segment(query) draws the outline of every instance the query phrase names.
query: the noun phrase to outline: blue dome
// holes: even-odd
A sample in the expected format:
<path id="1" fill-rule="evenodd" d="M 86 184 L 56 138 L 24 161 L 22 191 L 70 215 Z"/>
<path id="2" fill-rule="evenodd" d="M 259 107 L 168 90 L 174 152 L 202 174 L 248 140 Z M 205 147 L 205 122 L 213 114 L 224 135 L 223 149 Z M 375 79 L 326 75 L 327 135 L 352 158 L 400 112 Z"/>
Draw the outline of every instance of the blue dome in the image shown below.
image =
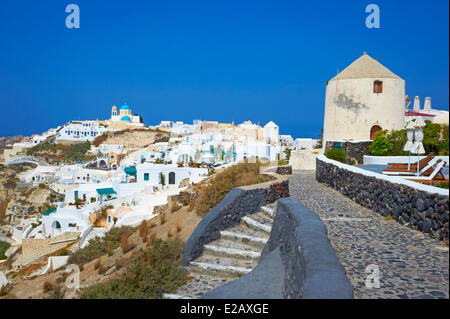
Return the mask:
<path id="1" fill-rule="evenodd" d="M 121 119 L 121 121 L 131 121 L 131 118 L 128 116 L 123 116 Z"/>
<path id="2" fill-rule="evenodd" d="M 130 107 L 128 105 L 124 105 L 119 109 L 124 110 L 130 110 Z"/>

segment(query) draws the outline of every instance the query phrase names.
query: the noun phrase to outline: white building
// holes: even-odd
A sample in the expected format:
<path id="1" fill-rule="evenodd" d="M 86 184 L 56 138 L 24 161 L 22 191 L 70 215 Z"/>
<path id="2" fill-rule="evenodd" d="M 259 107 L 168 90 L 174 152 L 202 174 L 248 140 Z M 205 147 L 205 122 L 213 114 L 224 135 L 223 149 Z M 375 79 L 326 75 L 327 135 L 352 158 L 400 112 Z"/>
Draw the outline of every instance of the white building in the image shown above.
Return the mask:
<path id="1" fill-rule="evenodd" d="M 303 150 L 301 149 L 307 150 L 311 150 L 315 148 L 318 142 L 318 140 L 317 139 L 307 138 L 296 138 L 294 142 L 296 151 L 297 150 Z"/>
<path id="2" fill-rule="evenodd" d="M 56 134 L 56 142 L 64 141 L 75 142 L 93 141 L 96 137 L 101 135 L 107 131 L 107 127 L 95 121 L 72 121 L 59 128 Z"/>
<path id="3" fill-rule="evenodd" d="M 282 146 L 291 147 L 291 149 L 294 145 L 294 141 L 291 135 L 279 135 L 280 143 Z"/>
<path id="4" fill-rule="evenodd" d="M 440 124 L 444 124 L 449 125 L 449 113 L 448 111 L 433 109 L 431 105 L 431 98 L 426 96 L 424 106 L 425 107 L 421 108 L 420 98 L 419 96 L 415 96 L 414 102 L 412 110 L 407 107 L 405 114 L 405 121 L 406 123 L 413 119 L 417 116 L 421 116 L 423 120 L 429 120 L 435 123 Z"/>
<path id="5" fill-rule="evenodd" d="M 398 130 L 404 128 L 405 118 L 405 81 L 365 53 L 327 83 L 326 91 L 323 144 L 324 148 L 327 141 L 365 141 L 373 139 L 378 130 Z"/>
<path id="6" fill-rule="evenodd" d="M 268 144 L 275 145 L 279 143 L 279 128 L 272 120 L 265 125 L 263 129 L 265 142 Z"/>

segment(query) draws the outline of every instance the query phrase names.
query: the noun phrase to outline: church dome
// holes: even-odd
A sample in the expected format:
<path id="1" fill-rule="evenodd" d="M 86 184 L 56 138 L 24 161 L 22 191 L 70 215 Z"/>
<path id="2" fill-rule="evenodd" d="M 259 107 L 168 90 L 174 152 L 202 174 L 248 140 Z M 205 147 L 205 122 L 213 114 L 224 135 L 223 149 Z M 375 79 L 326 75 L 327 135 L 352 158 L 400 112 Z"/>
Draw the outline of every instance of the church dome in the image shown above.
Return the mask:
<path id="1" fill-rule="evenodd" d="M 131 121 L 131 118 L 128 116 L 123 116 L 121 119 L 121 121 Z"/>
<path id="2" fill-rule="evenodd" d="M 120 109 L 123 110 L 130 110 L 130 107 L 127 105 L 123 105 L 123 107 L 122 105 Z"/>

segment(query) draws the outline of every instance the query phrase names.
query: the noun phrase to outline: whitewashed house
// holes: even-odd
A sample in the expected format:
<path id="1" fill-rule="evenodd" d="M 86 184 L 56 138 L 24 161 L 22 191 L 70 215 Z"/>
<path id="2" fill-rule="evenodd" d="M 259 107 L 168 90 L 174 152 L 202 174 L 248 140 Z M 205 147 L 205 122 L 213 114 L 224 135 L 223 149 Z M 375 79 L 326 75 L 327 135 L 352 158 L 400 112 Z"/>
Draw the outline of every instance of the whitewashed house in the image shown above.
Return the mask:
<path id="1" fill-rule="evenodd" d="M 96 121 L 72 121 L 68 123 L 59 128 L 56 134 L 56 142 L 66 141 L 73 142 L 93 141 L 96 137 L 101 135 L 107 131 L 107 127 L 101 124 Z"/>

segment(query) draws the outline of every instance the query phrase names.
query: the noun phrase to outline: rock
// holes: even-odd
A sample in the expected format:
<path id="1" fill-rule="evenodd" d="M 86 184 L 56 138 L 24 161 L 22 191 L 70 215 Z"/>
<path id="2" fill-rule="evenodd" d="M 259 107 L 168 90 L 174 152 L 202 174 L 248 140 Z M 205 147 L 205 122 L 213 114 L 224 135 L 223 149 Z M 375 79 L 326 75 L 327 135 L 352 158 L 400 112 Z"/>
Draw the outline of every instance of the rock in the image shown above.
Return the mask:
<path id="1" fill-rule="evenodd" d="M 434 212 L 434 210 L 430 207 L 429 207 L 426 212 L 426 217 L 428 218 L 432 218 L 432 216 Z"/>
<path id="2" fill-rule="evenodd" d="M 418 211 L 420 212 L 424 211 L 424 204 L 423 200 L 419 198 L 419 199 L 416 200 L 415 205 Z"/>
<path id="3" fill-rule="evenodd" d="M 438 222 L 437 224 L 436 220 L 433 219 L 431 222 L 431 227 L 432 225 L 433 230 L 437 230 L 438 228 Z"/>
<path id="4" fill-rule="evenodd" d="M 422 231 L 426 233 L 429 233 L 431 228 L 431 220 L 427 218 L 424 221 L 423 227 Z"/>
<path id="5" fill-rule="evenodd" d="M 449 218 L 449 214 L 450 213 L 446 212 L 444 213 L 440 216 L 440 220 L 443 224 L 444 223 L 448 222 Z"/>
<path id="6" fill-rule="evenodd" d="M 417 229 L 421 231 L 423 230 L 423 226 L 424 224 L 423 220 L 419 220 L 417 223 Z"/>

